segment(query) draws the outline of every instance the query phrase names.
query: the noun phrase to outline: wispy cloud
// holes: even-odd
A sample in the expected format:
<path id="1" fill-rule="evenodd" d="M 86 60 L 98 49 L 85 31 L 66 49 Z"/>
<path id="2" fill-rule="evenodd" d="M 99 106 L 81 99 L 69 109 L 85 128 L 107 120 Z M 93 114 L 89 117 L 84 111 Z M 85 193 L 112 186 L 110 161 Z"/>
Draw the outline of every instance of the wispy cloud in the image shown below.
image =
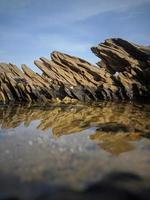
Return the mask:
<path id="1" fill-rule="evenodd" d="M 69 20 L 69 21 L 84 20 L 86 19 L 102 13 L 109 12 L 122 12 L 132 8 L 143 4 L 149 2 L 149 0 L 125 0 L 127 1 L 121 0 L 88 0 L 84 1 L 80 0 L 74 0 L 76 1 L 72 1 L 71 6 L 72 7 L 67 10 L 68 11 L 67 13 L 63 13 L 61 17 Z"/>
<path id="2" fill-rule="evenodd" d="M 52 19 L 53 24 L 62 24 L 62 22 L 74 22 L 80 20 L 86 20 L 86 19 L 102 13 L 109 12 L 120 12 L 125 11 L 134 7 L 136 7 L 146 3 L 150 3 L 150 1 L 148 0 L 125 0 L 127 1 L 121 0 L 76 0 L 72 1 L 68 0 L 37 0 L 0 0 L 0 12 L 9 12 L 6 14 L 18 12 L 21 15 L 17 17 L 23 19 L 21 14 L 24 10 L 26 13 L 26 11 L 30 12 L 30 15 L 28 16 L 28 12 L 26 16 L 27 17 L 30 17 L 37 20 L 41 19 L 44 25 L 44 23 L 48 23 L 47 19 L 51 20 Z"/>
<path id="3" fill-rule="evenodd" d="M 0 60 L 4 60 L 19 63 L 27 63 L 31 64 L 31 61 L 41 56 L 48 55 L 52 50 L 57 50 L 76 55 L 94 61 L 94 56 L 90 51 L 90 47 L 109 37 L 124 37 L 127 39 L 131 39 L 144 42 L 148 42 L 150 37 L 146 37 L 150 32 L 149 16 L 150 17 L 148 6 L 150 6 L 150 0 L 71 0 L 0 0 L 0 45 L 2 50 L 0 53 Z M 146 39 L 141 38 L 148 38 Z"/>

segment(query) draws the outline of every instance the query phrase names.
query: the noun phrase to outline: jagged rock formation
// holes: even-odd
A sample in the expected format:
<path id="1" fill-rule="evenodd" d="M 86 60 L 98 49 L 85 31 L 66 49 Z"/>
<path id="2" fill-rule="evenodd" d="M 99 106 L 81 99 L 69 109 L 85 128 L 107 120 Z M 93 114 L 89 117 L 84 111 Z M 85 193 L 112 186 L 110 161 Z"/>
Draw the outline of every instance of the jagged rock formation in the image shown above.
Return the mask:
<path id="1" fill-rule="evenodd" d="M 117 90 L 118 96 L 123 99 L 137 99 L 141 97 L 143 98 L 146 97 L 150 96 L 150 48 L 148 47 L 140 46 L 121 39 L 109 39 L 96 47 L 92 47 L 91 49 L 95 54 L 96 55 L 102 59 L 102 61 L 98 63 L 99 66 L 103 68 L 107 68 L 110 74 L 115 74 L 113 75 L 113 79 L 115 82 L 116 87 L 117 85 Z"/>
<path id="2" fill-rule="evenodd" d="M 91 49 L 96 55 L 102 59 L 97 65 L 93 65 L 82 59 L 65 54 L 56 51 L 51 54 L 51 60 L 42 57 L 33 63 L 44 73 L 41 75 L 36 73 L 25 65 L 22 65 L 22 71 L 12 64 L 0 63 L 0 102 L 17 101 L 38 101 L 45 102 L 57 99 L 63 100 L 67 98 L 80 100 L 81 101 L 96 101 L 106 99 L 110 100 L 115 99 L 136 99 L 150 97 L 150 48 L 133 44 L 121 39 L 109 39 L 96 47 L 92 47 Z"/>

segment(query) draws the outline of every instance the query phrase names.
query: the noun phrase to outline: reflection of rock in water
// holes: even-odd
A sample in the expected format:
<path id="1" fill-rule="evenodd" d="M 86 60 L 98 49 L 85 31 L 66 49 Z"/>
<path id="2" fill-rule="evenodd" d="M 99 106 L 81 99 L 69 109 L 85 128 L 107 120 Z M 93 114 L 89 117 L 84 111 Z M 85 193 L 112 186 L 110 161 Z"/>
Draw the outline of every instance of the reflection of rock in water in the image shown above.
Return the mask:
<path id="1" fill-rule="evenodd" d="M 114 122 L 113 123 L 111 122 L 108 123 L 100 124 L 98 128 L 97 127 L 97 131 L 108 132 L 121 132 L 119 131 L 124 132 L 129 132 L 130 130 L 130 128 L 123 124 Z"/>
<path id="2" fill-rule="evenodd" d="M 134 151 L 126 152 L 132 150 L 134 147 L 130 141 L 137 141 L 142 137 L 148 137 L 150 125 L 150 113 L 148 110 L 149 106 L 144 105 L 139 107 L 129 104 L 101 103 L 97 106 L 79 105 L 70 106 L 64 105 L 54 105 L 47 107 L 33 106 L 21 106 L 17 105 L 0 107 L 0 126 L 7 129 L 17 127 L 21 124 L 20 128 L 7 130 L 1 129 L 2 137 L 0 145 L 0 171 L 1 169 L 0 180 L 1 184 L 0 193 L 5 192 L 7 195 L 10 191 L 10 197 L 19 198 L 19 195 L 26 194 L 28 199 L 28 195 L 31 191 L 31 199 L 45 199 L 45 191 L 48 196 L 47 199 L 54 194 L 53 188 L 51 189 L 47 183 L 55 187 L 56 185 L 64 187 L 71 188 L 71 195 L 75 199 L 80 199 L 80 195 L 83 195 L 83 199 L 94 199 L 93 195 L 96 195 L 95 198 L 104 199 L 112 199 L 112 194 L 117 195 L 118 199 L 123 199 L 119 192 L 125 184 L 118 182 L 119 178 L 115 176 L 113 181 L 103 178 L 103 175 L 110 173 L 114 168 L 117 172 L 121 171 L 126 172 L 131 172 L 141 176 L 145 180 L 149 181 L 149 139 L 141 140 L 135 144 L 136 149 Z M 76 192 L 72 189 L 78 189 L 89 185 L 98 181 L 98 183 L 90 187 L 82 193 Z M 145 187 L 145 184 L 137 182 L 134 184 L 138 185 L 137 191 L 141 190 L 141 186 Z M 60 193 L 55 190 L 58 198 L 64 194 L 69 194 L 63 192 L 61 187 Z M 15 177 L 13 178 L 16 183 L 10 180 L 9 177 L 3 176 L 8 173 Z M 44 192 L 40 190 L 42 182 L 46 183 Z M 129 187 L 129 193 L 134 183 L 129 181 L 127 184 Z M 86 133 L 73 134 L 83 130 L 87 130 Z M 49 129 L 53 130 L 53 135 L 47 134 Z M 116 155 L 122 152 L 126 153 L 111 157 L 110 153 Z M 100 151 L 96 143 L 100 144 L 101 149 L 106 151 Z M 11 191 L 16 191 L 15 196 L 11 195 Z M 64 199 L 71 199 L 70 196 L 65 196 Z M 62 137 L 60 136 L 69 134 L 73 135 Z M 127 199 L 134 199 L 129 197 L 127 192 Z M 129 177 L 126 173 L 123 177 Z M 89 135 L 92 140 L 87 139 Z M 41 191 L 43 196 L 39 197 Z M 56 135 L 56 140 L 52 137 Z M 30 126 L 27 128 L 23 127 L 23 122 L 25 127 Z M 35 119 L 37 121 L 31 124 Z M 4 180 L 6 186 L 4 189 Z"/>
<path id="3" fill-rule="evenodd" d="M 97 106 L 81 105 L 68 106 L 64 106 L 54 105 L 50 107 L 31 106 L 22 106 L 20 105 L 0 107 L 0 123 L 3 128 L 13 128 L 18 126 L 23 122 L 27 127 L 33 120 L 40 120 L 40 124 L 37 128 L 44 131 L 52 127 L 53 134 L 57 136 L 65 135 L 78 132 L 86 129 L 92 127 L 98 127 L 104 129 L 108 132 L 110 128 L 115 130 L 118 126 L 115 128 L 116 121 L 120 125 L 120 129 L 126 129 L 126 132 L 133 132 L 133 130 L 149 131 L 150 117 L 147 106 L 139 107 L 129 104 L 101 103 Z M 103 123 L 106 126 L 100 127 Z"/>
<path id="4" fill-rule="evenodd" d="M 135 141 L 141 138 L 141 134 L 139 131 L 138 133 L 134 132 L 127 133 L 119 132 L 115 133 L 109 132 L 110 133 L 104 132 L 98 132 L 93 135 L 90 136 L 90 139 L 97 141 L 97 142 L 100 146 L 100 147 L 106 151 L 107 151 L 115 155 L 117 155 L 121 153 L 129 151 L 134 149 L 134 145 L 128 142 L 131 141 Z"/>
<path id="5" fill-rule="evenodd" d="M 116 123 L 112 122 L 114 123 L 108 123 L 100 124 L 98 128 L 96 129 L 96 133 L 90 136 L 90 139 L 97 141 L 101 148 L 115 155 L 117 155 L 123 152 L 126 152 L 131 150 L 134 149 L 134 145 L 128 142 L 131 141 L 135 141 L 140 139 L 143 134 L 142 130 L 139 130 L 137 129 L 132 126 L 128 126 L 124 124 Z"/>

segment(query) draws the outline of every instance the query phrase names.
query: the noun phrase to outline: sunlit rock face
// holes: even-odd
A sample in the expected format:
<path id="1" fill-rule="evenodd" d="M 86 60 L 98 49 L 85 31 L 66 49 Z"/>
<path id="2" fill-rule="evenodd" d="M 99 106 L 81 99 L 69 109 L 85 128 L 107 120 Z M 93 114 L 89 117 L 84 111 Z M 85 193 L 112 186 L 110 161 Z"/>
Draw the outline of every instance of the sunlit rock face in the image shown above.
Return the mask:
<path id="1" fill-rule="evenodd" d="M 91 64 L 85 60 L 56 51 L 51 53 L 51 59 L 43 58 L 43 57 L 38 60 L 34 61 L 35 65 L 42 71 L 42 75 L 38 74 L 33 71 L 26 65 L 22 65 L 22 71 L 12 64 L 0 63 L 0 101 L 3 102 L 13 101 L 32 102 L 46 102 L 58 99 L 61 100 L 68 98 L 86 102 L 104 100 L 126 99 L 131 100 L 148 99 L 150 96 L 150 47 L 140 46 L 121 39 L 109 39 L 95 47 L 91 48 L 92 52 L 102 60 L 96 65 Z"/>
<path id="2" fill-rule="evenodd" d="M 91 49 L 93 53 L 97 56 L 102 59 L 98 64 L 100 68 L 104 68 L 108 70 L 110 74 L 113 74 L 113 79 L 117 88 L 117 92 L 120 97 L 120 98 L 129 99 L 137 99 L 141 97 L 148 97 L 150 94 L 150 90 L 149 92 L 150 86 L 150 47 L 142 46 L 131 43 L 122 39 L 117 38 L 115 39 L 107 39 L 105 42 L 100 44 L 96 47 L 92 47 Z"/>

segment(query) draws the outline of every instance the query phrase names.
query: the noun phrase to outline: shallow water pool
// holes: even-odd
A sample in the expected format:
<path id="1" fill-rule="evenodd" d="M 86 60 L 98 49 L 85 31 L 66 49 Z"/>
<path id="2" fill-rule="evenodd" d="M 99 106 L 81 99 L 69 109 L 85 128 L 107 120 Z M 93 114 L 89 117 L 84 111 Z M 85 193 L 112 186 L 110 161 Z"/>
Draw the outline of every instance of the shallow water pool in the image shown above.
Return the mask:
<path id="1" fill-rule="evenodd" d="M 20 182 L 28 184 L 35 182 L 47 184 L 51 187 L 63 187 L 75 190 L 81 190 L 94 183 L 101 180 L 107 174 L 117 172 L 126 172 L 133 173 L 138 175 L 149 182 L 150 175 L 149 171 L 150 167 L 150 105 L 144 105 L 121 103 L 110 103 L 102 102 L 96 105 L 57 105 L 55 104 L 47 106 L 33 105 L 0 105 L 0 175 L 7 183 L 7 177 L 11 176 L 16 178 L 15 185 L 20 184 Z"/>

